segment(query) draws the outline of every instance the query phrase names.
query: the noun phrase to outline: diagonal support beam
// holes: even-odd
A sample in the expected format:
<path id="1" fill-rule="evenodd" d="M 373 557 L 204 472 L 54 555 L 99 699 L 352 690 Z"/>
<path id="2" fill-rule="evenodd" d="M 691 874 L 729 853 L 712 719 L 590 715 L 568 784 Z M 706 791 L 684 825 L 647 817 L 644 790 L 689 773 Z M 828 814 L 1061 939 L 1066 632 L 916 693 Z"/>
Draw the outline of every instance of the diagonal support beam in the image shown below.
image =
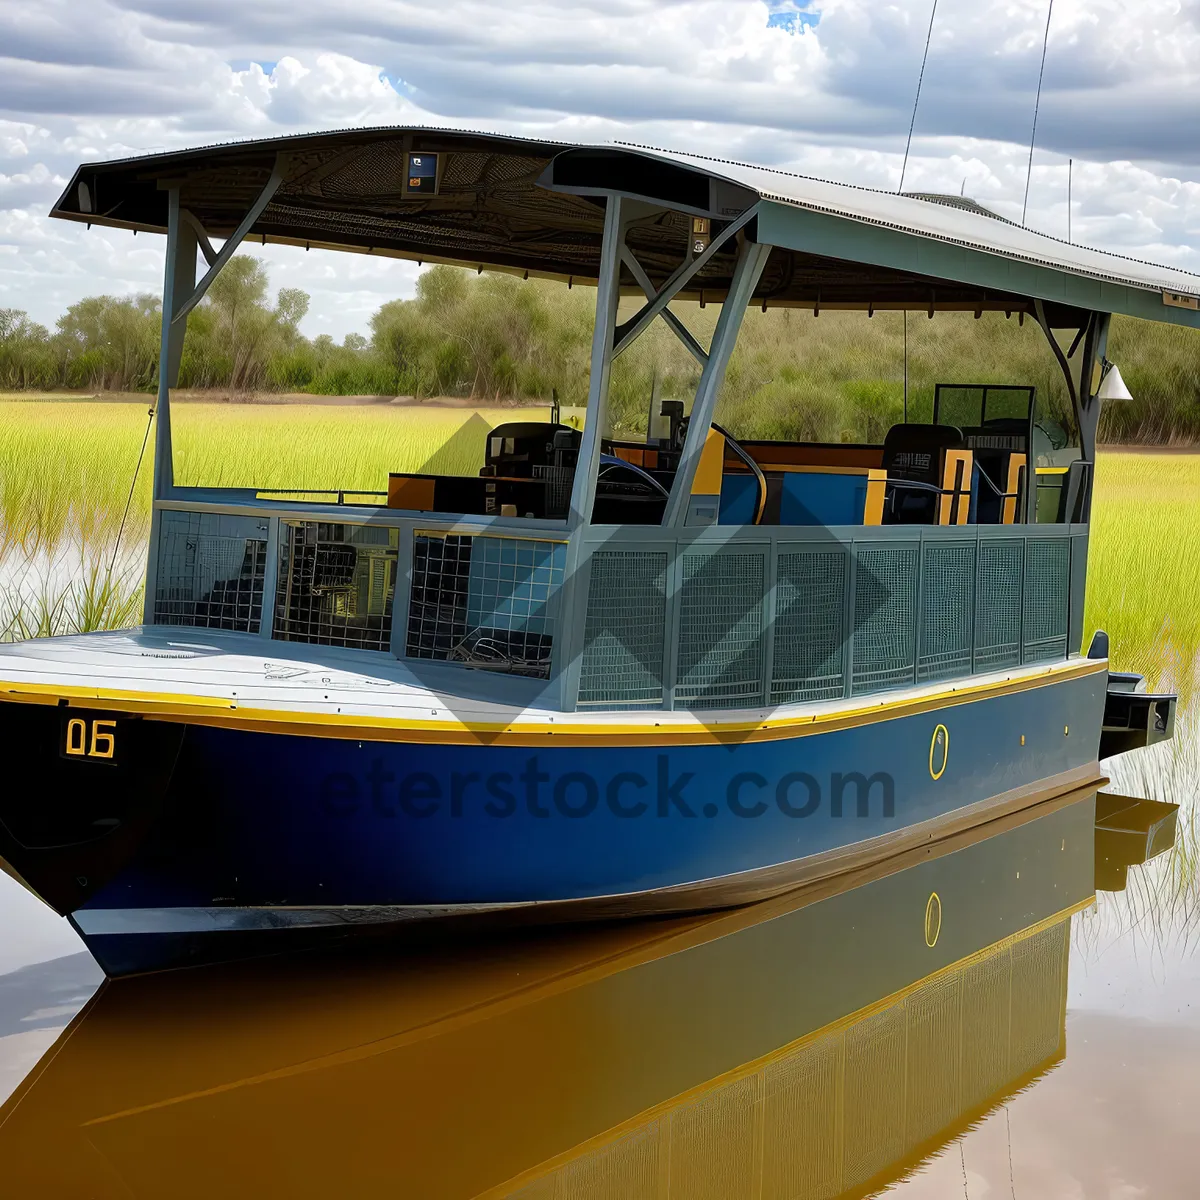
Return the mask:
<path id="1" fill-rule="evenodd" d="M 283 180 L 281 160 L 278 156 L 273 171 L 266 185 L 237 228 L 225 241 L 220 251 L 211 262 L 209 269 L 186 300 L 179 307 L 172 318 L 172 324 L 182 321 L 201 300 L 220 271 L 233 255 L 273 197 Z"/>
<path id="2" fill-rule="evenodd" d="M 683 526 L 686 522 L 694 479 L 713 418 L 716 403 L 746 310 L 773 247 L 747 241 L 743 247 L 715 331 L 708 361 L 701 376 L 689 419 L 683 450 L 662 521 L 663 526 Z"/>
<path id="3" fill-rule="evenodd" d="M 192 229 L 201 252 L 210 266 L 214 263 L 217 257 L 217 252 L 213 247 L 201 222 L 190 210 L 180 209 L 180 218 Z"/>
<path id="4" fill-rule="evenodd" d="M 708 354 L 677 316 L 666 307 L 660 313 L 668 325 L 687 349 L 702 367 L 708 362 Z M 623 246 L 621 252 L 621 260 L 626 265 L 649 300 L 655 299 L 653 283 L 628 246 Z M 619 349 L 614 351 L 614 358 L 620 353 Z"/>
<path id="5" fill-rule="evenodd" d="M 756 203 L 744 212 L 724 229 L 701 254 L 678 268 L 658 293 L 636 314 L 618 329 L 613 354 L 618 356 L 666 307 L 694 276 L 707 265 L 724 244 L 759 213 L 760 204 Z"/>

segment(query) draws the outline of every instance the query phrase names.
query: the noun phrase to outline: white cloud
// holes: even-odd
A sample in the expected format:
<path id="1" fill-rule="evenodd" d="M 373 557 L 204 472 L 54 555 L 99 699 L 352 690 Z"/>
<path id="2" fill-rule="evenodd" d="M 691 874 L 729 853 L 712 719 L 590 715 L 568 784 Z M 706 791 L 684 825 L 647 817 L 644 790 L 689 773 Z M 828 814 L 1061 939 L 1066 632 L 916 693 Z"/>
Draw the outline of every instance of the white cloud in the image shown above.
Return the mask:
<path id="1" fill-rule="evenodd" d="M 217 0 L 184 9 L 174 0 L 47 0 L 0 8 L 0 305 L 16 304 L 50 325 L 68 302 L 98 291 L 158 290 L 161 279 L 160 239 L 51 223 L 44 214 L 78 161 L 308 129 L 407 122 L 498 129 L 583 141 L 622 138 L 748 160 L 881 187 L 896 187 L 928 21 L 929 0 L 817 0 L 791 6 L 813 18 L 787 29 L 768 26 L 772 5 L 756 0 L 614 0 L 567 5 L 515 0 L 501 7 L 481 0 L 357 0 L 352 6 L 312 0 Z M 1142 0 L 1135 16 L 1116 0 L 1056 0 L 1029 197 L 1029 224 L 1065 237 L 1067 156 L 1075 158 L 1071 228 L 1076 240 L 1200 270 L 1200 146 L 1191 99 L 1200 87 L 1200 7 L 1195 0 Z M 966 193 L 1020 220 L 1046 0 L 1009 0 L 1003 5 L 940 5 L 905 187 Z M 340 335 L 363 325 L 378 303 L 412 289 L 416 271 L 404 263 L 265 248 L 275 286 L 302 286 L 314 294 L 306 329 Z"/>

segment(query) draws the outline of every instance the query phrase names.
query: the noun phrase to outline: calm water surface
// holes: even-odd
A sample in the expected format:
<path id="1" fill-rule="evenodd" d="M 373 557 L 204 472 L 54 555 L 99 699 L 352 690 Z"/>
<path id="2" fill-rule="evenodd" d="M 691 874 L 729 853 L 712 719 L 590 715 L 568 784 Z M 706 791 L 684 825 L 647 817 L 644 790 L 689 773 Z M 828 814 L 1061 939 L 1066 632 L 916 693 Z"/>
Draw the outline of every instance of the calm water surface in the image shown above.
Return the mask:
<path id="1" fill-rule="evenodd" d="M 434 1197 L 835 1197 L 895 1192 L 916 1197 L 1125 1197 L 1197 1195 L 1192 1148 L 1200 1110 L 1200 905 L 1194 804 L 1200 760 L 1196 721 L 1184 718 L 1173 743 L 1110 762 L 1111 791 L 1180 803 L 1176 846 L 1147 864 L 1130 867 L 1122 891 L 1097 891 L 1095 797 L 1082 796 L 879 871 L 727 914 L 439 945 L 388 945 L 132 979 L 106 985 L 68 926 L 0 876 L 0 1114 L 3 1194 L 104 1197 L 318 1195 Z M 1110 862 L 1098 882 L 1115 887 Z"/>

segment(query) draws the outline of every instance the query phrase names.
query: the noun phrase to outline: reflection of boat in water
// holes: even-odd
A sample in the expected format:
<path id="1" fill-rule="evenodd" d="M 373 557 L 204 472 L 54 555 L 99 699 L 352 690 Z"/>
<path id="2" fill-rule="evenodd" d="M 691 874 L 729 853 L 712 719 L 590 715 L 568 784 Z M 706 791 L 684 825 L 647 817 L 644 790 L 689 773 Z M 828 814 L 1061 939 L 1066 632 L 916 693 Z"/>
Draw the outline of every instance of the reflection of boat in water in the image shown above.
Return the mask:
<path id="1" fill-rule="evenodd" d="M 1123 692 L 1109 722 L 1107 656 L 1080 656 L 1096 428 L 1113 376 L 1105 352 L 1112 313 L 1196 326 L 1195 277 L 1070 245 L 941 199 L 891 195 L 725 162 L 628 146 L 579 147 L 453 131 L 389 129 L 317 134 L 84 165 L 54 208 L 55 217 L 168 235 L 146 618 L 142 629 L 0 647 L 0 745 L 40 786 L 0 794 L 0 862 L 76 926 L 107 972 L 120 974 L 434 915 L 505 911 L 516 920 L 699 911 L 761 899 L 1098 782 L 1102 729 L 1126 747 L 1170 735 L 1173 698 Z M 594 282 L 597 296 L 584 430 L 552 422 L 504 424 L 478 439 L 483 461 L 474 477 L 395 472 L 377 494 L 183 486 L 175 480 L 169 403 L 190 311 L 244 238 Z M 975 383 L 972 363 L 922 401 L 928 421 L 896 423 L 877 445 L 749 440 L 720 426 L 716 406 L 743 318 L 757 307 L 1015 314 L 1044 333 L 1066 400 L 1057 429 L 1029 381 Z M 608 384 L 613 361 L 661 317 L 700 364 L 692 407 L 669 402 L 633 441 L 614 437 Z M 722 303 L 711 345 L 701 346 L 670 306 L 675 300 Z M 622 294 L 642 306 L 619 322 Z"/>
<path id="2" fill-rule="evenodd" d="M 1007 819 L 988 839 L 971 832 L 844 880 L 722 914 L 541 932 L 396 954 L 309 955 L 109 981 L 0 1113 L 0 1162 L 16 1194 L 113 1196 L 361 1195 L 575 1197 L 827 1197 L 866 1194 L 906 1171 L 1063 1057 L 1069 916 L 1093 898 L 1094 800 L 1089 796 Z"/>

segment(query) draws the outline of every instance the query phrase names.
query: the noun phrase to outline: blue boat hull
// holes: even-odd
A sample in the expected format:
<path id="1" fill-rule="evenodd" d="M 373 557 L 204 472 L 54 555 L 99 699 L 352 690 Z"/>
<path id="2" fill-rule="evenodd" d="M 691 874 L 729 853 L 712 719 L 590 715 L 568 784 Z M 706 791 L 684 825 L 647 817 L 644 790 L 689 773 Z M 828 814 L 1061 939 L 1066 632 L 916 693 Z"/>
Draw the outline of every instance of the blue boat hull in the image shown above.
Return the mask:
<path id="1" fill-rule="evenodd" d="M 253 931 L 278 942 L 280 931 L 401 922 L 415 916 L 543 905 L 557 918 L 717 907 L 770 894 L 858 856 L 935 837 L 957 818 L 976 820 L 1094 781 L 1106 675 L 1093 670 L 998 694 L 983 692 L 923 713 L 891 700 L 838 721 L 724 742 L 579 745 L 450 744 L 271 733 L 219 726 L 189 725 L 154 816 L 114 870 L 69 912 L 90 947 L 110 974 L 148 969 L 222 952 L 197 946 Z"/>

